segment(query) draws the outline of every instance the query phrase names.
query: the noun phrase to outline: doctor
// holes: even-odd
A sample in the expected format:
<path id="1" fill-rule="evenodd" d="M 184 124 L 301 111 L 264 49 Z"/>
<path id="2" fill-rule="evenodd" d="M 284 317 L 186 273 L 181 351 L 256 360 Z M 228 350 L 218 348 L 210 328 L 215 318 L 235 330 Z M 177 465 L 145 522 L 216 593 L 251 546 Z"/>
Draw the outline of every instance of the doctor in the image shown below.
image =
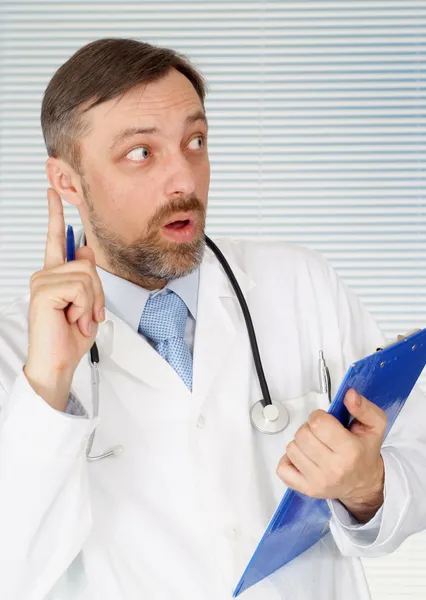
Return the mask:
<path id="1" fill-rule="evenodd" d="M 319 349 L 324 351 L 335 389 L 350 363 L 383 344 L 383 337 L 371 317 L 318 254 L 280 242 L 218 241 L 238 280 L 250 308 L 272 397 L 286 403 L 290 416 L 289 426 L 277 435 L 263 435 L 251 426 L 249 411 L 261 397 L 245 325 L 234 291 L 217 260 L 203 241 L 209 181 L 204 81 L 188 62 L 171 51 L 130 40 L 98 40 L 82 48 L 57 71 L 44 94 L 41 122 L 49 155 L 47 162 L 49 218 L 44 267 L 31 277 L 30 293 L 3 311 L 0 324 L 0 598 L 7 600 L 228 600 L 286 487 L 329 500 L 332 513 L 329 533 L 311 549 L 245 593 L 245 600 L 357 600 L 370 598 L 360 559 L 387 554 L 426 524 L 426 405 L 418 391 L 412 394 L 383 446 L 386 419 L 383 412 L 351 390 L 344 401 L 356 420 L 349 432 L 327 413 L 328 400 L 318 392 L 317 363 Z M 60 196 L 78 208 L 84 228 L 74 262 L 65 263 L 64 217 Z M 93 418 L 88 351 L 96 338 L 100 352 L 100 417 Z M 96 426 L 92 455 L 121 444 L 124 453 L 91 463 L 86 460 L 86 445 Z"/>

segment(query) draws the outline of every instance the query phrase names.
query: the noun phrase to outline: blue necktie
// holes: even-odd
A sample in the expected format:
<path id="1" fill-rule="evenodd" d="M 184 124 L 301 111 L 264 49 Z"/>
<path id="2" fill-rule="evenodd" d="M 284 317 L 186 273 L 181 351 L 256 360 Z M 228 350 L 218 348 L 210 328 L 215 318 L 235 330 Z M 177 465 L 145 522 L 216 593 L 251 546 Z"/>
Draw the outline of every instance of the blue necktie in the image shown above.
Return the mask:
<path id="1" fill-rule="evenodd" d="M 153 342 L 155 350 L 172 366 L 190 390 L 192 390 L 192 357 L 189 349 L 184 339 L 184 335 L 188 313 L 188 308 L 182 299 L 171 290 L 167 289 L 162 293 L 149 297 L 141 316 L 138 331 Z"/>

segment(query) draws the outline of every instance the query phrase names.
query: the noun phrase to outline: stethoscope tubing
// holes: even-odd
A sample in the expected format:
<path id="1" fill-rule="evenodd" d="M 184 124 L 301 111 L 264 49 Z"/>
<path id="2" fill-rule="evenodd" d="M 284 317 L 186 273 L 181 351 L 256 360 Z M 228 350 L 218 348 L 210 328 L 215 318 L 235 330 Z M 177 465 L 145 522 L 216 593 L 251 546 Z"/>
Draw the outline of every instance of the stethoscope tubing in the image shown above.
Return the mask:
<path id="1" fill-rule="evenodd" d="M 288 425 L 289 419 L 288 411 L 285 406 L 277 402 L 272 402 L 261 359 L 255 330 L 248 306 L 240 286 L 227 260 L 219 248 L 206 234 L 205 243 L 215 255 L 225 272 L 235 292 L 245 321 L 252 353 L 255 369 L 263 397 L 252 407 L 250 415 L 253 426 L 263 433 L 269 434 L 281 432 Z M 89 360 L 91 369 L 92 406 L 93 418 L 97 418 L 99 414 L 99 389 L 100 385 L 99 362 L 99 351 L 95 340 L 89 352 Z M 94 442 L 96 427 L 89 437 L 86 449 L 86 457 L 89 462 L 97 461 L 110 456 L 121 454 L 123 450 L 122 446 L 116 446 L 102 454 L 94 456 L 90 455 Z M 68 225 L 66 240 L 67 261 L 75 259 L 75 241 L 72 227 Z"/>
<path id="2" fill-rule="evenodd" d="M 256 371 L 263 397 L 260 401 L 263 407 L 273 404 L 271 398 L 262 363 L 254 327 L 250 312 L 240 286 L 229 264 L 221 251 L 215 243 L 205 234 L 206 244 L 213 252 L 223 268 L 234 290 L 241 308 L 245 321 L 247 329 Z"/>

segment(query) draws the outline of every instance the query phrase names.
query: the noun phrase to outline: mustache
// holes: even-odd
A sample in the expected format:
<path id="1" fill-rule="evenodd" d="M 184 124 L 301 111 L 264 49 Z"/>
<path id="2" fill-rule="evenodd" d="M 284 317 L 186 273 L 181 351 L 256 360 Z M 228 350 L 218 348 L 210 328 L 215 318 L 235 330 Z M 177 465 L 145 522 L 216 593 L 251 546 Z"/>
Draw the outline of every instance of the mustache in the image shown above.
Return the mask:
<path id="1" fill-rule="evenodd" d="M 147 230 L 149 231 L 162 225 L 163 222 L 170 216 L 177 212 L 191 212 L 189 211 L 197 212 L 204 216 L 205 210 L 204 205 L 198 197 L 194 195 L 192 196 L 177 198 L 160 207 L 147 223 Z"/>

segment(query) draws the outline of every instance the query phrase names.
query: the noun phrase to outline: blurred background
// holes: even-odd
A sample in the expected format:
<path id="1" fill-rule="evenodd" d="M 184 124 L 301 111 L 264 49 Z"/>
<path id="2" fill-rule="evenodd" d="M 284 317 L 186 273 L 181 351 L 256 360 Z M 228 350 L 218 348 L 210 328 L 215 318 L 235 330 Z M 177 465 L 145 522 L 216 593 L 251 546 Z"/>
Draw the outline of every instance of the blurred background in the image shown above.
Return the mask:
<path id="1" fill-rule="evenodd" d="M 208 234 L 222 236 L 280 239 L 312 247 L 324 255 L 375 316 L 389 338 L 426 324 L 426 0 L 236 1 L 152 1 L 148 3 L 109 1 L 0 1 L 0 308 L 27 291 L 30 274 L 42 266 L 47 223 L 45 152 L 39 117 L 43 92 L 55 70 L 83 45 L 101 37 L 130 37 L 173 48 L 187 55 L 206 77 L 211 89 L 206 106 L 210 126 L 209 149 L 213 169 L 209 205 Z M 386 558 L 364 561 L 374 600 L 426 599 L 426 533 L 410 538 L 396 553 Z M 74 226 L 80 222 L 76 209 L 66 206 L 66 221 Z M 420 383 L 426 391 L 426 377 Z"/>

